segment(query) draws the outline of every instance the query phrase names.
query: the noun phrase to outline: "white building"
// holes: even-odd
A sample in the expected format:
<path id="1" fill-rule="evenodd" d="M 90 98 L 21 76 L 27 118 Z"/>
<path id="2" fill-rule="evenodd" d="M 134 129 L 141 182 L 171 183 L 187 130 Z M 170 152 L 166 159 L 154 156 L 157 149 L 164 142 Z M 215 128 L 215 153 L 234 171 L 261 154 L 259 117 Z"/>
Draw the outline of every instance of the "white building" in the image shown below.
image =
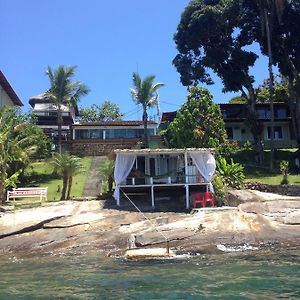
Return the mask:
<path id="1" fill-rule="evenodd" d="M 8 81 L 0 69 L 0 107 L 7 106 L 23 106 L 23 104 L 13 89 Z"/>

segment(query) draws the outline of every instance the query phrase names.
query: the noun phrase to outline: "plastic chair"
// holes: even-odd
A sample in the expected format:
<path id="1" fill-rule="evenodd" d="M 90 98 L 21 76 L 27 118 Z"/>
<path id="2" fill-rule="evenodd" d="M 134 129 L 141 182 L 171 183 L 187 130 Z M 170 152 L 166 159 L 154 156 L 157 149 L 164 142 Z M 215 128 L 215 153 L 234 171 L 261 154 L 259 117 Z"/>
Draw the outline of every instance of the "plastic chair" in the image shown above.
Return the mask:
<path id="1" fill-rule="evenodd" d="M 192 201 L 193 204 L 193 208 L 197 208 L 198 203 L 199 204 L 204 208 L 208 205 L 206 204 L 209 203 L 211 207 L 215 207 L 215 199 L 214 195 L 210 192 L 204 192 L 200 193 L 194 194 Z"/>

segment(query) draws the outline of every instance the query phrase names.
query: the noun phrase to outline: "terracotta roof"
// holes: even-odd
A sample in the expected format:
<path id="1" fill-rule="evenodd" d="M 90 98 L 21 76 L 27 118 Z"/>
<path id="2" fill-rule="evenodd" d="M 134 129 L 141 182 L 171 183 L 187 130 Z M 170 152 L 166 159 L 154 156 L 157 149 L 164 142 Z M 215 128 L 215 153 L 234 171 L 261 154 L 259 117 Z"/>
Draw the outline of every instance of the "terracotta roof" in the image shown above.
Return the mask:
<path id="1" fill-rule="evenodd" d="M 22 102 L 17 95 L 4 75 L 0 69 L 0 84 L 9 97 L 15 105 L 19 106 L 23 106 L 23 104 Z"/>
<path id="2" fill-rule="evenodd" d="M 143 121 L 137 120 L 110 120 L 108 121 L 90 122 L 81 122 L 77 124 L 74 124 L 73 127 L 88 126 L 138 126 L 143 125 Z M 148 121 L 148 124 L 153 124 L 153 125 L 157 124 L 156 122 L 152 121 Z"/>
<path id="3" fill-rule="evenodd" d="M 155 149 L 151 148 L 147 148 L 145 149 L 115 149 L 114 151 L 116 154 L 120 153 L 125 154 L 164 154 L 177 153 L 182 154 L 186 152 L 195 152 L 210 153 L 214 153 L 214 149 L 212 148 L 181 148 L 183 149 L 177 148 L 159 148 Z"/>
<path id="4" fill-rule="evenodd" d="M 177 111 L 172 111 L 174 112 L 165 112 L 162 114 L 162 118 L 161 120 L 162 124 L 164 122 L 172 122 L 176 116 Z"/>

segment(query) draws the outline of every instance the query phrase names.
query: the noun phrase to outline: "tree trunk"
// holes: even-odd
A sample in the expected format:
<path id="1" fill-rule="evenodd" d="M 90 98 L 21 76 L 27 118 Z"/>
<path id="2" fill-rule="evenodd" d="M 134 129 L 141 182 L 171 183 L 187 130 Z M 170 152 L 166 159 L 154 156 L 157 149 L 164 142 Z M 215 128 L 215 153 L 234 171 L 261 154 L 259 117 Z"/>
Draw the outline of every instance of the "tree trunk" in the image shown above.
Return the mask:
<path id="1" fill-rule="evenodd" d="M 290 96 L 289 94 L 288 103 L 290 113 L 292 120 L 292 124 L 297 145 L 298 149 L 300 149 L 300 100 L 294 88 L 293 87 L 293 79 L 289 78 L 288 81 L 288 85 Z"/>
<path id="2" fill-rule="evenodd" d="M 58 134 L 58 150 L 59 154 L 62 154 L 62 127 L 63 121 L 61 107 L 59 103 L 57 113 Z"/>
<path id="3" fill-rule="evenodd" d="M 63 184 L 61 196 L 60 200 L 65 200 L 66 198 L 66 193 L 68 185 L 68 176 L 67 174 L 63 174 Z"/>
<path id="4" fill-rule="evenodd" d="M 149 148 L 148 130 L 148 122 L 147 107 L 144 107 L 143 114 L 144 131 L 144 142 L 145 148 Z"/>
<path id="5" fill-rule="evenodd" d="M 5 198 L 5 192 L 4 181 L 1 180 L 0 183 L 0 204 L 3 204 L 4 203 L 6 199 Z"/>
<path id="6" fill-rule="evenodd" d="M 266 32 L 267 39 L 268 53 L 269 63 L 268 61 L 269 79 L 270 106 L 271 118 L 270 125 L 271 129 L 270 146 L 271 150 L 270 161 L 270 170 L 273 171 L 274 169 L 275 150 L 274 147 L 274 105 L 273 101 L 274 95 L 274 88 L 273 84 L 274 80 L 272 65 L 273 67 L 273 60 L 272 56 L 271 39 L 270 29 L 267 10 L 265 8 L 264 10 L 264 17 Z"/>
<path id="7" fill-rule="evenodd" d="M 263 131 L 263 126 L 259 121 L 257 118 L 256 107 L 255 108 L 256 102 L 256 95 L 252 85 L 249 80 L 248 86 L 247 84 L 247 89 L 249 93 L 248 100 L 248 113 L 247 115 L 245 124 L 249 129 L 253 137 L 255 146 L 255 150 L 257 154 L 257 162 L 262 165 L 264 158 L 264 151 L 262 135 Z"/>
<path id="8" fill-rule="evenodd" d="M 110 175 L 109 174 L 108 181 L 108 192 L 112 192 L 113 186 L 113 177 Z"/>
<path id="9" fill-rule="evenodd" d="M 68 182 L 68 187 L 67 196 L 67 200 L 69 200 L 70 199 L 70 195 L 72 186 L 72 178 L 73 180 L 72 176 L 70 176 Z"/>

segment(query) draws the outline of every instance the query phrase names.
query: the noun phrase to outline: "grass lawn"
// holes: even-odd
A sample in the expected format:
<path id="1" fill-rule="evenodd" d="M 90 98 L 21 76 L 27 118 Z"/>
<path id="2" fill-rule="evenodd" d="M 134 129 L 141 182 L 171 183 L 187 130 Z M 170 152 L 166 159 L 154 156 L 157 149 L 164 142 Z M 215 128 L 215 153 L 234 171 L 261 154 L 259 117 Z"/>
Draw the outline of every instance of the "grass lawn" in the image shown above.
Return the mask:
<path id="1" fill-rule="evenodd" d="M 261 165 L 256 164 L 255 159 L 255 152 L 252 150 L 248 150 L 240 151 L 233 156 L 234 162 L 238 162 L 245 166 L 245 171 L 246 181 L 252 181 L 264 183 L 269 184 L 281 184 L 282 176 L 279 170 L 279 165 L 281 160 L 286 160 L 290 162 L 291 169 L 293 168 L 294 152 L 298 149 L 281 149 L 276 151 L 275 158 L 275 169 L 272 173 L 269 169 L 270 161 L 270 151 L 268 150 L 265 151 L 265 162 Z M 300 175 L 294 172 L 290 172 L 292 173 L 288 176 L 289 184 L 300 184 Z"/>
<path id="2" fill-rule="evenodd" d="M 53 176 L 53 167 L 50 160 L 41 160 L 43 161 L 34 162 L 29 166 L 26 173 L 28 182 L 27 187 L 34 186 L 44 187 L 48 187 L 48 201 L 56 201 L 60 199 L 60 192 L 62 188 L 62 179 Z M 73 179 L 73 181 L 71 193 L 71 197 L 80 197 L 83 191 L 87 177 L 88 171 L 90 167 L 91 163 L 91 157 L 83 157 L 81 161 L 83 168 L 80 173 L 76 175 Z"/>

